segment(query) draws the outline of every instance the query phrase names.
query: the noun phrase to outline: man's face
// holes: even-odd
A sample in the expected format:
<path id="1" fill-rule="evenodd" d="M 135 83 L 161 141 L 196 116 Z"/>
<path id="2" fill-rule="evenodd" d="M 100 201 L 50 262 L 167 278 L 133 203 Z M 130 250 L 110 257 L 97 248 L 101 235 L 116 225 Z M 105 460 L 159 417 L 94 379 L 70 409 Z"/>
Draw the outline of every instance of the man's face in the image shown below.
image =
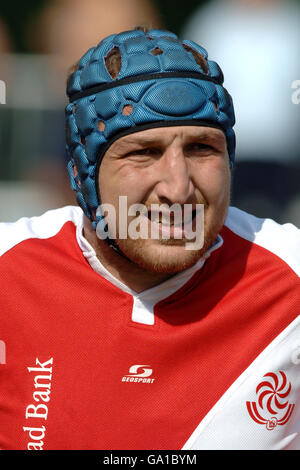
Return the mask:
<path id="1" fill-rule="evenodd" d="M 224 223 L 230 201 L 230 173 L 226 139 L 222 131 L 214 128 L 195 126 L 176 126 L 150 129 L 127 135 L 115 141 L 106 152 L 100 166 L 99 177 L 101 204 L 112 204 L 116 211 L 116 243 L 126 256 L 141 267 L 152 272 L 167 273 L 179 272 L 193 265 L 212 244 Z M 175 238 L 175 233 L 183 227 L 170 227 L 170 237 L 166 240 L 161 236 L 163 225 L 152 221 L 157 216 L 151 212 L 154 204 L 158 205 L 165 204 L 167 208 L 177 203 L 182 208 L 183 218 L 190 219 L 194 216 L 196 204 L 204 204 L 204 246 L 196 250 L 186 250 L 186 239 L 183 231 L 181 239 Z M 148 227 L 159 227 L 159 237 L 143 239 L 118 238 L 119 230 L 119 196 L 127 196 L 127 208 L 134 204 L 143 204 L 147 209 L 146 215 Z M 131 223 L 135 216 L 127 216 L 127 225 Z M 195 227 L 195 216 L 191 226 Z M 190 211 L 183 212 L 187 206 Z"/>

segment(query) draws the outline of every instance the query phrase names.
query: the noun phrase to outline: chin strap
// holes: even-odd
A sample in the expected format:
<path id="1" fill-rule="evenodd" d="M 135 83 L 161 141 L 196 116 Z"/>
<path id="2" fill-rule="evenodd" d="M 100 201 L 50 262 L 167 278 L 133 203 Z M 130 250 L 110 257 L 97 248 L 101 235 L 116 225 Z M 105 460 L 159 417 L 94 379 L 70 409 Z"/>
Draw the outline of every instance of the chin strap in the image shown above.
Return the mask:
<path id="1" fill-rule="evenodd" d="M 96 215 L 96 220 L 92 222 L 93 229 L 96 231 L 96 235 L 98 236 L 98 233 L 105 234 L 105 236 L 103 237 L 98 237 L 102 240 L 108 244 L 108 246 L 131 263 L 133 263 L 120 249 L 116 243 L 115 240 L 110 237 L 109 238 L 109 233 L 108 226 L 105 220 L 103 215 Z"/>

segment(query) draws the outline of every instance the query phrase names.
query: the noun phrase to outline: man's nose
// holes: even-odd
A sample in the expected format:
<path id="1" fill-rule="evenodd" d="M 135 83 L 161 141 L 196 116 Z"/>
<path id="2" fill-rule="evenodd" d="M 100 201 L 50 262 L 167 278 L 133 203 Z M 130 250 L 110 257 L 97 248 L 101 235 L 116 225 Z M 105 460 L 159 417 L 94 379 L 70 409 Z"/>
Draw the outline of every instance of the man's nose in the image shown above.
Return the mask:
<path id="1" fill-rule="evenodd" d="M 161 164 L 159 169 L 160 173 L 159 178 L 160 180 L 156 187 L 156 192 L 159 199 L 165 202 L 167 199 L 170 204 L 178 203 L 182 204 L 186 203 L 192 196 L 194 192 L 194 185 L 191 176 L 190 162 L 188 160 L 184 155 L 182 149 L 169 149 L 164 155 L 160 162 Z"/>

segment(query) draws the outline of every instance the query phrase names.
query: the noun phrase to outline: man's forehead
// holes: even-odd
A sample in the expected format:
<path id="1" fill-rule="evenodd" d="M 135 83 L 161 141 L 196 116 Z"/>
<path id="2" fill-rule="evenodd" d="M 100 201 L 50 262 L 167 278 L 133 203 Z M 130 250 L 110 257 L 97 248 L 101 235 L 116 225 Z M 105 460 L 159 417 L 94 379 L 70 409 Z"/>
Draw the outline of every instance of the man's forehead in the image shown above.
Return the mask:
<path id="1" fill-rule="evenodd" d="M 115 141 L 115 144 L 120 145 L 127 145 L 139 143 L 140 144 L 146 144 L 157 141 L 167 141 L 178 136 L 183 139 L 188 139 L 199 138 L 203 140 L 216 139 L 225 141 L 226 138 L 223 131 L 217 128 L 205 126 L 186 126 L 182 125 L 180 126 L 170 126 L 153 128 L 145 130 L 134 132 L 122 137 Z"/>

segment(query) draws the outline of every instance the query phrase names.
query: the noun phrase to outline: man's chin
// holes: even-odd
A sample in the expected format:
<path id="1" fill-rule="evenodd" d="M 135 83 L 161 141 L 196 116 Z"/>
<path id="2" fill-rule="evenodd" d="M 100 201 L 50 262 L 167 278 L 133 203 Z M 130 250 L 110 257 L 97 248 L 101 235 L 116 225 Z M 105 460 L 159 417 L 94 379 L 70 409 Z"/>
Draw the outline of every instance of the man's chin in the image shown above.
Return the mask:
<path id="1" fill-rule="evenodd" d="M 173 240 L 152 241 L 139 239 L 137 240 L 125 240 L 115 240 L 119 248 L 130 260 L 141 268 L 154 273 L 167 274 L 175 274 L 187 269 L 194 265 L 201 257 L 208 247 L 206 243 L 200 250 L 188 250 L 185 245 L 177 240 Z"/>

